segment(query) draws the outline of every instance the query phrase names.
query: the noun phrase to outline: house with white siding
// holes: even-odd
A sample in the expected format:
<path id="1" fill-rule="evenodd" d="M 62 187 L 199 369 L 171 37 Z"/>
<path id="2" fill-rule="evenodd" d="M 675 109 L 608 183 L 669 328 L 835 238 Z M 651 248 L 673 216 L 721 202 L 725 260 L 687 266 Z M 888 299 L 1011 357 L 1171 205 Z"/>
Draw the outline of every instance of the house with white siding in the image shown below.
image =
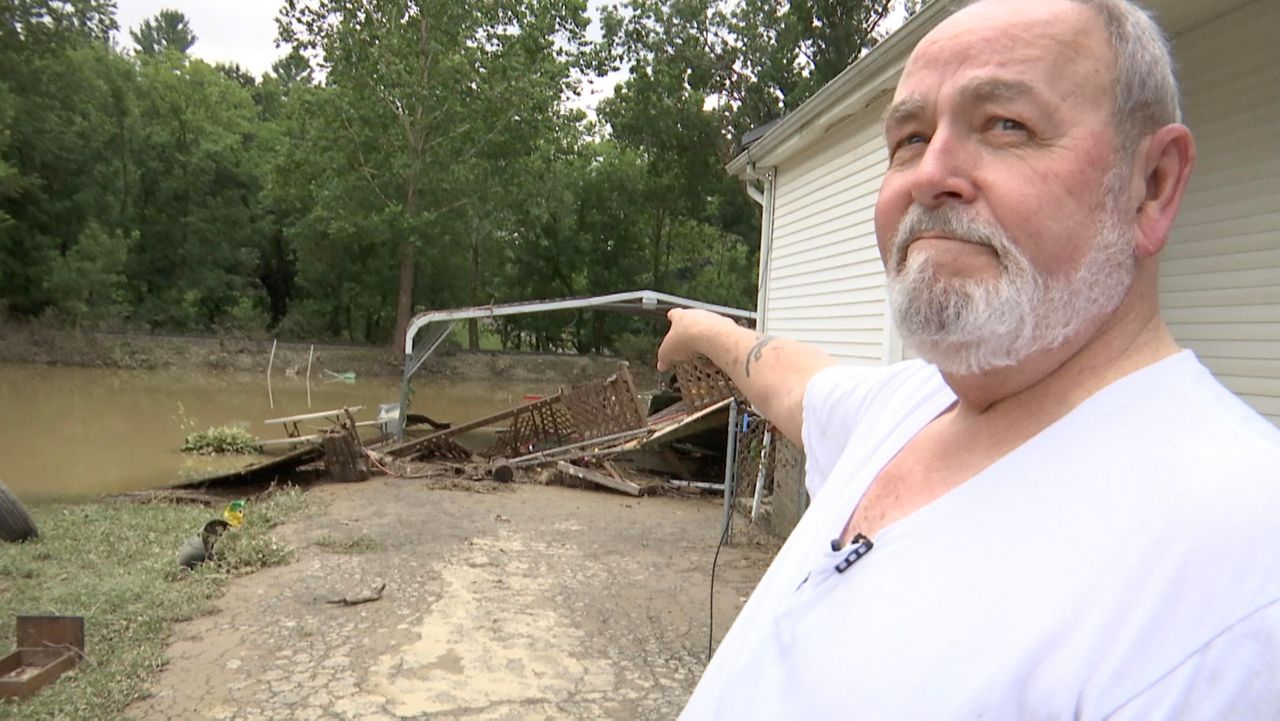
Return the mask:
<path id="1" fill-rule="evenodd" d="M 1181 345 L 1192 348 L 1221 381 L 1267 417 L 1280 424 L 1280 41 L 1280 3 L 1276 0 L 1146 0 L 1172 39 L 1184 95 L 1185 121 L 1195 135 L 1200 156 L 1178 222 L 1161 257 L 1161 301 L 1167 322 Z M 887 364 L 911 355 L 893 329 L 887 307 L 884 276 L 873 229 L 873 208 L 888 158 L 881 132 L 881 116 L 890 102 L 905 61 L 917 42 L 950 12 L 953 0 L 936 0 L 752 144 L 729 164 L 729 171 L 750 181 L 753 195 L 763 208 L 757 328 L 765 332 L 811 342 L 852 363 Z"/>

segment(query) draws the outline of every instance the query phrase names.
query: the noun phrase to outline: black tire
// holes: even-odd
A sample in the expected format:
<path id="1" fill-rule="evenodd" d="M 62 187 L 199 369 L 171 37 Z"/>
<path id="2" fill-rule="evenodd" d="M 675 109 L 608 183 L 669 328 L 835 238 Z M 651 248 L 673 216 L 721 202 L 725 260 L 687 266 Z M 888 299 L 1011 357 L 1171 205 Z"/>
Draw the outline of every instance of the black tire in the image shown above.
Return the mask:
<path id="1" fill-rule="evenodd" d="M 0 539 L 10 542 L 18 542 L 27 540 L 38 536 L 37 528 L 31 516 L 22 504 L 2 482 L 0 482 Z"/>

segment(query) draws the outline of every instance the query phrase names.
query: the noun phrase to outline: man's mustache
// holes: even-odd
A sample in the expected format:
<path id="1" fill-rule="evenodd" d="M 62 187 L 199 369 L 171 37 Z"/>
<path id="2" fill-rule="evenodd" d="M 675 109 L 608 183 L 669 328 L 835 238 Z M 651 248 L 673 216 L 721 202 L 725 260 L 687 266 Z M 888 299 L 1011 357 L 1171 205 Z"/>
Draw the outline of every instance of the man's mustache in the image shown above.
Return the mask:
<path id="1" fill-rule="evenodd" d="M 989 248 L 996 252 L 998 256 L 1004 257 L 1003 232 L 990 221 L 975 216 L 953 205 L 928 208 L 913 204 L 902 218 L 892 244 L 891 253 L 891 267 L 895 272 L 905 267 L 907 250 L 911 244 L 924 237 L 940 236 Z"/>

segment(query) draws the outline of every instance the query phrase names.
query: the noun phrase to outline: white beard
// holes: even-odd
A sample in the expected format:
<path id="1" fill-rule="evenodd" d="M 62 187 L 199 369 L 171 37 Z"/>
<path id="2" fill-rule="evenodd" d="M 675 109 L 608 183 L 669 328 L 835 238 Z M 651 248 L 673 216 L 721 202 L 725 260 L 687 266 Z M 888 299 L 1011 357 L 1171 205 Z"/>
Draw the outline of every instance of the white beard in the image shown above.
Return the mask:
<path id="1" fill-rule="evenodd" d="M 997 368 L 1015 365 L 1033 353 L 1057 347 L 1094 319 L 1114 311 L 1128 291 L 1135 273 L 1132 236 L 1120 223 L 1110 201 L 1099 211 L 1094 243 L 1078 270 L 1055 278 L 1035 269 L 1001 227 L 950 204 L 930 211 L 914 204 L 902 220 L 894 240 L 888 271 L 889 301 L 898 332 L 921 356 L 949 374 L 970 375 Z M 952 279 L 937 277 L 928 256 L 922 252 L 904 259 L 908 242 L 929 231 L 992 248 L 1003 266 L 997 279 Z"/>

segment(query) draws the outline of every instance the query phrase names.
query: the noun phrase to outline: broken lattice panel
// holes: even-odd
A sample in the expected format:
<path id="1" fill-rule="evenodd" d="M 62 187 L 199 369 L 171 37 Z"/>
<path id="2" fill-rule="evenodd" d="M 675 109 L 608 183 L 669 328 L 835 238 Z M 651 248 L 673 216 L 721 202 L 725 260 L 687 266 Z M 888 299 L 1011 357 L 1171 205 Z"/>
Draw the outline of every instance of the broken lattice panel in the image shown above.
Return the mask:
<path id="1" fill-rule="evenodd" d="M 579 434 L 574 425 L 570 416 L 562 406 L 564 398 L 557 398 L 555 403 L 536 404 L 515 415 L 512 419 L 508 431 L 497 439 L 486 455 L 511 457 L 525 454 L 537 449 L 562 445 L 579 439 Z"/>
<path id="2" fill-rule="evenodd" d="M 700 356 L 694 359 L 675 364 L 674 370 L 679 386 L 680 393 L 689 406 L 690 411 L 696 411 L 714 404 L 732 396 L 742 399 L 741 395 L 725 373 L 707 358 Z"/>
<path id="3" fill-rule="evenodd" d="M 645 423 L 645 414 L 637 395 L 627 363 L 620 363 L 617 371 L 607 379 L 583 384 L 571 389 L 565 396 L 565 405 L 583 441 L 644 427 Z"/>

